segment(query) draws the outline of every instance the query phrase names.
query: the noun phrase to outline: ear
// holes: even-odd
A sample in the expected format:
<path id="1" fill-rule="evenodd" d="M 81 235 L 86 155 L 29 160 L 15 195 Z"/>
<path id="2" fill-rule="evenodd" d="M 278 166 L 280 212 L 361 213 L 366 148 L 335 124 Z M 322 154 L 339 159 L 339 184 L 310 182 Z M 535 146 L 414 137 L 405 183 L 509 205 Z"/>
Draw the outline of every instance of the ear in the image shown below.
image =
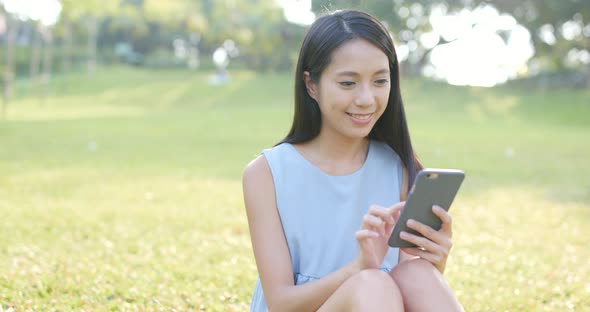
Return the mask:
<path id="1" fill-rule="evenodd" d="M 312 98 L 317 101 L 317 85 L 312 81 L 310 77 L 310 73 L 308 71 L 304 71 L 303 74 L 303 78 L 306 88 L 307 92 L 311 98 Z"/>

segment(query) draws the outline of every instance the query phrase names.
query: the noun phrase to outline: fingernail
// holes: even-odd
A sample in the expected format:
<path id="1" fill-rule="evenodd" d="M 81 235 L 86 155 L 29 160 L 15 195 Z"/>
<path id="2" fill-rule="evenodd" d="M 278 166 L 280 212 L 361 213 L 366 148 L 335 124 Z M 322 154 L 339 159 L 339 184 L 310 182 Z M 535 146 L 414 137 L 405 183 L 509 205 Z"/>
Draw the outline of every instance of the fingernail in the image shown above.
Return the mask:
<path id="1" fill-rule="evenodd" d="M 436 205 L 433 205 L 433 210 L 438 210 L 439 211 L 443 210 L 440 206 Z"/>
<path id="2" fill-rule="evenodd" d="M 409 226 L 411 226 L 415 225 L 415 221 L 413 219 L 409 219 L 407 222 L 408 227 Z"/>
<path id="3" fill-rule="evenodd" d="M 405 231 L 401 231 L 400 233 L 400 237 L 403 238 L 407 238 L 407 233 Z"/>

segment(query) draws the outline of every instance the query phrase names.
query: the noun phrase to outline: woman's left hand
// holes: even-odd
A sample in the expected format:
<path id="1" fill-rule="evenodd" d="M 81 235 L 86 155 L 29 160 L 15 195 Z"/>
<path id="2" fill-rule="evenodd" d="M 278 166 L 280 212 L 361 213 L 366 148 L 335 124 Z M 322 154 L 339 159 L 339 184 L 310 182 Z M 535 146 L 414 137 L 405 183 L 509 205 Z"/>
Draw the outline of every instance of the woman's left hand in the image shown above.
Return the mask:
<path id="1" fill-rule="evenodd" d="M 404 231 L 401 232 L 401 238 L 418 246 L 418 248 L 402 248 L 402 250 L 408 254 L 422 258 L 432 263 L 442 274 L 445 268 L 446 262 L 452 246 L 452 219 L 448 212 L 436 205 L 432 209 L 433 213 L 441 219 L 442 223 L 440 230 L 436 231 L 430 227 L 414 220 L 408 220 L 407 225 L 410 228 L 420 233 L 425 237 L 421 237 Z"/>

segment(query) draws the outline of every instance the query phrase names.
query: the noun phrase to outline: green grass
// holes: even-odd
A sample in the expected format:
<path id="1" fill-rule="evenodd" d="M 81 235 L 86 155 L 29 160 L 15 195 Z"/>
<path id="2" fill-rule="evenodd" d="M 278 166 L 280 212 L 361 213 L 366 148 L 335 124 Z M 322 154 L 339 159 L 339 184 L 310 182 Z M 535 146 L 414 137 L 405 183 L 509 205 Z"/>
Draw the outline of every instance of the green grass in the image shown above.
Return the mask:
<path id="1" fill-rule="evenodd" d="M 23 81 L 16 92 L 21 95 L 10 104 L 7 119 L 0 124 L 0 307 L 14 306 L 17 311 L 121 310 L 138 311 L 246 311 L 256 275 L 242 200 L 240 179 L 243 168 L 257 153 L 277 142 L 290 127 L 292 75 L 265 75 L 246 72 L 233 73 L 230 85 L 215 88 L 207 85 L 207 73 L 108 68 L 91 77 L 83 75 L 55 78 L 50 97 L 42 103 Z M 463 168 L 468 177 L 451 211 L 454 217 L 454 246 L 445 275 L 467 311 L 590 311 L 590 143 L 590 91 L 530 92 L 505 87 L 493 89 L 453 87 L 425 81 L 406 80 L 402 83 L 409 123 L 416 148 L 425 166 Z"/>

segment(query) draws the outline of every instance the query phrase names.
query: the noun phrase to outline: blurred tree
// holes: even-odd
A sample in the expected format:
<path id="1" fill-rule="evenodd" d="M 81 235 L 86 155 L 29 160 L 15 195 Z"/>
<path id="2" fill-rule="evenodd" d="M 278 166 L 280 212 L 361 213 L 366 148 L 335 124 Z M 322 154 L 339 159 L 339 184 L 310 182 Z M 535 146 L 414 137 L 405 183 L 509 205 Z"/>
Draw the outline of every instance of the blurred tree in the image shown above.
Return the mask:
<path id="1" fill-rule="evenodd" d="M 312 11 L 319 14 L 337 9 L 359 9 L 364 10 L 374 15 L 383 21 L 387 22 L 389 27 L 395 29 L 402 29 L 403 19 L 398 13 L 396 9 L 403 1 L 396 1 L 392 0 L 382 1 L 356 0 L 312 0 Z"/>
<path id="2" fill-rule="evenodd" d="M 48 94 L 49 85 L 49 81 L 51 77 L 52 68 L 53 62 L 53 43 L 54 39 L 53 28 L 54 27 L 41 24 L 41 30 L 40 32 L 43 39 L 43 62 L 42 60 L 43 67 L 43 73 L 41 77 L 41 83 L 42 89 L 41 95 L 41 99 L 44 103 Z"/>
<path id="3" fill-rule="evenodd" d="M 55 36 L 60 42 L 60 50 L 56 53 L 61 60 L 61 72 L 65 74 L 69 73 L 72 69 L 75 32 L 74 30 L 75 22 L 71 16 L 70 12 L 66 12 L 62 10 L 60 18 L 54 28 Z M 67 89 L 67 79 L 64 79 L 65 84 L 64 85 Z"/>
<path id="4" fill-rule="evenodd" d="M 297 54 L 299 42 L 294 38 L 300 38 L 305 28 L 287 22 L 284 16 L 283 11 L 276 1 L 270 0 L 246 1 L 234 1 L 230 0 L 216 1 L 205 0 L 203 7 L 207 18 L 208 30 L 207 36 L 203 36 L 205 45 L 210 45 L 210 52 L 221 45 L 225 40 L 233 40 L 239 51 L 240 59 L 244 61 L 247 67 L 263 70 L 280 70 L 291 69 Z"/>
<path id="5" fill-rule="evenodd" d="M 429 32 L 433 29 L 428 19 L 433 9 L 442 7 L 448 14 L 458 12 L 464 9 L 474 9 L 479 6 L 490 5 L 496 8 L 502 13 L 510 14 L 530 32 L 535 50 L 535 59 L 539 60 L 540 66 L 552 70 L 561 70 L 567 67 L 580 66 L 579 62 L 572 62 L 570 55 L 577 53 L 588 59 L 590 49 L 590 1 L 576 0 L 527 0 L 523 1 L 501 0 L 388 0 L 379 1 L 358 0 L 312 0 L 312 10 L 317 13 L 321 13 L 327 10 L 350 8 L 362 9 L 370 12 L 388 24 L 394 35 L 394 40 L 398 41 L 411 48 L 408 61 L 412 72 L 419 73 L 420 66 L 425 63 L 427 54 L 432 47 L 425 47 L 420 39 L 421 35 Z M 588 75 L 590 75 L 590 62 L 586 61 Z M 444 38 L 440 38 L 439 44 L 445 43 Z"/>
<path id="6" fill-rule="evenodd" d="M 180 39 L 188 41 L 192 34 L 199 34 L 206 31 L 206 20 L 201 13 L 201 2 L 188 0 L 166 1 L 147 0 L 143 1 L 136 0 L 132 0 L 130 5 L 134 6 L 140 14 L 137 16 L 143 20 L 149 32 L 149 36 L 136 36 L 134 42 L 134 46 L 136 50 L 143 54 L 154 53 L 161 56 L 166 56 L 170 59 L 174 59 L 172 51 L 172 44 L 175 39 Z M 151 64 L 166 62 L 155 57 Z M 196 48 L 195 51 L 188 49 L 187 53 L 196 53 Z"/>
<path id="7" fill-rule="evenodd" d="M 31 40 L 31 52 L 30 57 L 29 76 L 29 80 L 31 89 L 35 88 L 39 82 L 39 75 L 41 63 L 42 37 L 41 33 L 41 29 L 42 25 L 39 21 L 32 21 L 31 34 L 30 36 Z"/>
<path id="8" fill-rule="evenodd" d="M 46 25 L 40 20 L 32 20 L 27 23 L 30 29 L 29 41 L 30 40 L 31 51 L 29 61 L 29 77 L 30 89 L 35 90 L 39 85 L 42 89 L 40 94 L 41 100 L 45 100 L 47 93 L 48 84 L 51 77 L 51 73 L 53 61 L 53 41 L 54 34 L 52 25 Z"/>
<path id="9" fill-rule="evenodd" d="M 62 19 L 65 24 L 63 28 L 69 28 L 72 21 L 81 22 L 85 24 L 87 31 L 87 69 L 89 73 L 94 72 L 97 64 L 97 45 L 99 26 L 101 21 L 107 16 L 117 13 L 120 4 L 120 0 L 87 0 L 83 1 L 73 0 L 61 0 L 62 6 Z M 66 30 L 65 33 L 71 33 L 71 30 Z M 70 54 L 64 57 L 70 57 Z"/>
<path id="10" fill-rule="evenodd" d="M 314 0 L 312 3 L 312 10 L 317 14 L 321 14 L 326 11 L 345 8 L 365 10 L 375 16 L 386 24 L 392 35 L 399 53 L 401 48 L 405 48 L 410 49 L 410 53 L 406 53 L 400 61 L 407 61 L 405 66 L 401 68 L 406 74 L 419 75 L 423 66 L 427 61 L 428 52 L 435 46 L 425 46 L 420 39 L 423 34 L 431 32 L 432 28 L 429 21 L 430 14 L 435 4 L 443 3 L 446 1 L 422 0 L 413 1 L 401 0 L 383 0 L 379 1 L 359 0 Z"/>
<path id="11" fill-rule="evenodd" d="M 561 71 L 568 68 L 581 69 L 585 62 L 586 84 L 590 88 L 590 1 L 584 0 L 564 0 L 560 1 L 548 0 L 528 0 L 522 1 L 500 0 L 477 0 L 474 4 L 491 4 L 503 12 L 509 13 L 516 18 L 518 22 L 528 29 L 531 35 L 536 54 L 536 58 L 542 66 L 551 70 Z"/>
<path id="12" fill-rule="evenodd" d="M 3 91 L 2 118 L 4 118 L 13 93 L 13 83 L 15 75 L 15 52 L 16 41 L 20 26 L 20 21 L 8 12 L 4 12 L 4 6 L 2 9 L 6 25 L 5 52 L 5 60 L 3 78 Z"/>

